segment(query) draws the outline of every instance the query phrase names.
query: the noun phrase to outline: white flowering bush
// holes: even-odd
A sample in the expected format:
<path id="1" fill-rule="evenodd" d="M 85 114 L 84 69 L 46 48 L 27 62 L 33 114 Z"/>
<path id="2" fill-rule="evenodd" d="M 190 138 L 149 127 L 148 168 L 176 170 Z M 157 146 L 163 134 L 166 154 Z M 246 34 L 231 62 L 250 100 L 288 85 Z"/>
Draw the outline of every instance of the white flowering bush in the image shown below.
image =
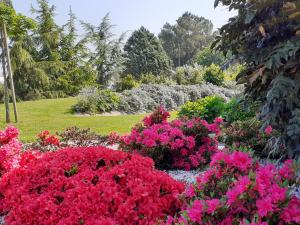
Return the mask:
<path id="1" fill-rule="evenodd" d="M 144 84 L 137 88 L 126 90 L 118 94 L 119 98 L 119 103 L 115 105 L 109 110 L 120 111 L 126 113 L 138 113 L 151 112 L 156 106 L 161 105 L 167 110 L 173 110 L 177 109 L 186 102 L 193 101 L 212 95 L 217 95 L 227 101 L 238 93 L 234 90 L 216 86 L 208 83 L 203 83 L 196 85 L 172 85 L 150 84 L 148 85 Z M 85 89 L 79 94 L 79 101 L 74 108 L 75 111 L 80 112 L 89 112 L 89 110 L 97 110 L 97 104 L 99 96 L 99 92 L 93 89 L 89 90 Z"/>
<path id="2" fill-rule="evenodd" d="M 217 95 L 221 97 L 227 101 L 235 95 L 236 91 L 232 90 L 206 83 L 199 85 L 141 85 L 141 87 L 135 89 L 124 91 L 120 96 L 120 103 L 119 110 L 127 113 L 148 112 L 158 105 L 162 105 L 168 110 L 172 110 L 176 109 L 185 103 L 189 101 L 195 101 L 201 98 L 212 95 Z"/>

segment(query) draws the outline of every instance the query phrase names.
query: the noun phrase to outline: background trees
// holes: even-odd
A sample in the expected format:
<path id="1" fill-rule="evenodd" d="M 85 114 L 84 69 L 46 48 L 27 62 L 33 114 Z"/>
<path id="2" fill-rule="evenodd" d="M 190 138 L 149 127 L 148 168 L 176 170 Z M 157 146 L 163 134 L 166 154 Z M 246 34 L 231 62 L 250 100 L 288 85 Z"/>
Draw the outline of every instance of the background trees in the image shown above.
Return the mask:
<path id="1" fill-rule="evenodd" d="M 159 38 L 162 42 L 162 44 L 169 57 L 171 58 L 175 66 L 181 66 L 186 64 L 191 63 L 197 53 L 201 50 L 207 47 L 212 42 L 213 38 L 213 25 L 211 21 L 206 19 L 203 17 L 199 17 L 195 15 L 188 12 L 185 12 L 182 16 L 178 18 L 177 23 L 174 25 L 167 23 L 164 25 L 159 35 Z"/>
<path id="2" fill-rule="evenodd" d="M 148 30 L 144 27 L 143 27 L 133 32 L 131 36 L 128 40 L 124 47 L 126 61 L 125 64 L 127 73 L 132 74 L 137 78 L 140 78 L 141 75 L 150 73 L 155 75 L 159 75 L 170 70 L 171 66 L 171 62 L 158 39 Z"/>
<path id="3" fill-rule="evenodd" d="M 124 34 L 118 38 L 114 40 L 114 35 L 111 30 L 113 26 L 112 26 L 108 13 L 102 20 L 98 27 L 88 23 L 82 22 L 82 24 L 86 32 L 84 42 L 91 44 L 93 49 L 88 54 L 88 59 L 94 68 L 97 74 L 97 80 L 98 84 L 105 86 L 110 86 L 112 79 L 116 79 L 123 70 L 122 43 L 124 39 Z"/>
<path id="4" fill-rule="evenodd" d="M 281 0 L 247 1 L 239 0 L 235 1 L 219 0 L 215 0 L 215 6 L 222 4 L 238 11 L 238 15 L 220 29 L 220 35 L 217 39 L 217 49 L 226 53 L 230 51 L 244 60 L 248 69 L 237 77 L 240 83 L 245 82 L 247 86 L 246 92 L 247 96 L 263 102 L 261 118 L 264 122 L 264 127 L 271 125 L 280 132 L 280 138 L 273 140 L 271 154 L 293 157 L 300 155 L 300 50 L 300 2 L 297 0 Z M 282 143 L 287 145 L 288 151 L 281 148 Z"/>

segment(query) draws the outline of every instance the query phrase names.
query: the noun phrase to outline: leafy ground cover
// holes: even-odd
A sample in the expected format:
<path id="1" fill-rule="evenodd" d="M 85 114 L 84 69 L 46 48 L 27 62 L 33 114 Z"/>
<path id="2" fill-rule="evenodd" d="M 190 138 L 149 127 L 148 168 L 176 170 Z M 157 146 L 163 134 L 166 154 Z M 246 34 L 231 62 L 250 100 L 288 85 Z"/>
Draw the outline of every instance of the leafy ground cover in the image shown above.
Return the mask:
<path id="1" fill-rule="evenodd" d="M 125 133 L 129 132 L 133 125 L 140 121 L 145 115 L 132 115 L 110 116 L 78 116 L 71 114 L 70 109 L 76 102 L 76 98 L 66 98 L 62 99 L 53 99 L 33 101 L 27 101 L 18 103 L 18 109 L 20 117 L 18 124 L 12 124 L 20 130 L 21 136 L 21 140 L 24 142 L 30 142 L 36 139 L 38 133 L 42 130 L 48 130 L 51 132 L 61 131 L 68 127 L 75 126 L 82 128 L 89 128 L 99 134 L 106 135 L 113 131 L 120 133 Z M 0 128 L 3 129 L 6 127 L 4 116 L 0 116 Z M 4 105 L 0 104 L 0 112 L 4 112 Z M 176 113 L 172 113 L 173 117 Z"/>

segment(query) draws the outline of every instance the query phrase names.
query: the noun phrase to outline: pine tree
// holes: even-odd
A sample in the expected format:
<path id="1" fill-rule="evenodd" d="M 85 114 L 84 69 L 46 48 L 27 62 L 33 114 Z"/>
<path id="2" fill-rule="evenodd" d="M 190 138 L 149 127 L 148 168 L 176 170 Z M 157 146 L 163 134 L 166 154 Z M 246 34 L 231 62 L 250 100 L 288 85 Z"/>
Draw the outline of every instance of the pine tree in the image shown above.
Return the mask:
<path id="1" fill-rule="evenodd" d="M 83 41 L 92 45 L 93 50 L 89 52 L 89 61 L 95 69 L 97 74 L 97 83 L 105 87 L 110 86 L 113 81 L 122 73 L 123 69 L 123 63 L 122 50 L 121 46 L 125 36 L 123 33 L 118 39 L 114 39 L 114 35 L 111 31 L 113 26 L 110 21 L 109 14 L 104 16 L 99 26 L 95 26 L 89 23 L 81 22 L 86 32 L 85 37 Z"/>
<path id="2" fill-rule="evenodd" d="M 125 66 L 126 64 L 126 72 L 133 75 L 139 79 L 142 74 L 150 73 L 155 75 L 159 75 L 167 72 L 170 70 L 171 66 L 170 60 L 167 55 L 158 39 L 148 30 L 144 27 L 141 27 L 140 29 L 133 32 L 133 33 L 126 43 L 124 48 L 126 61 Z"/>

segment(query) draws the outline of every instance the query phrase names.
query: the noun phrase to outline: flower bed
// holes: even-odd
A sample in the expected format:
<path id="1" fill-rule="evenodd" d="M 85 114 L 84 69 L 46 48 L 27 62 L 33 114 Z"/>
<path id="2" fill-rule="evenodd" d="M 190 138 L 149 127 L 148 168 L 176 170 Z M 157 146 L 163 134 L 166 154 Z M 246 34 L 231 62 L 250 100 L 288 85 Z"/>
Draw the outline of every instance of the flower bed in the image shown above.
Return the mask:
<path id="1" fill-rule="evenodd" d="M 205 120 L 197 119 L 186 120 L 182 119 L 175 120 L 171 122 L 166 122 L 169 115 L 162 107 L 158 107 L 151 115 L 143 120 L 143 124 L 140 124 L 133 128 L 131 134 L 125 136 L 121 138 L 121 149 L 127 150 L 131 152 L 137 152 L 143 155 L 151 157 L 155 162 L 155 167 L 162 169 L 171 169 L 175 168 L 188 170 L 201 167 L 208 164 L 210 160 L 210 156 L 214 153 L 218 151 L 218 143 L 216 138 L 220 133 L 219 125 L 222 121 L 222 119 L 216 119 L 213 124 L 208 124 Z M 209 138 L 209 133 L 215 133 L 216 137 Z"/>
<path id="2" fill-rule="evenodd" d="M 30 152 L 23 159 L 20 167 L 3 176 L 0 185 L 0 193 L 1 197 L 0 208 L 2 213 L 7 213 L 5 220 L 6 225 L 15 224 L 114 224 L 154 224 L 159 220 L 163 220 L 167 214 L 174 214 L 181 205 L 176 196 L 183 191 L 185 185 L 174 180 L 163 172 L 155 170 L 151 159 L 118 151 L 109 150 L 103 147 L 91 147 L 87 148 L 73 148 L 65 149 L 54 152 L 44 153 L 38 160 Z"/>
<path id="3" fill-rule="evenodd" d="M 210 169 L 198 177 L 196 183 L 188 187 L 184 195 L 186 202 L 181 213 L 175 218 L 169 217 L 166 224 L 200 224 L 229 225 L 241 224 L 262 225 L 295 224 L 300 224 L 300 200 L 290 195 L 288 185 L 296 183 L 296 172 L 298 165 L 290 160 L 285 162 L 284 166 L 280 169 L 276 169 L 274 165 L 270 164 L 263 166 L 255 162 L 247 153 L 239 152 L 228 153 L 224 152 L 219 152 L 214 155 L 210 164 Z"/>
<path id="4" fill-rule="evenodd" d="M 18 140 L 19 131 L 14 127 L 12 126 L 8 126 L 4 131 L 0 131 L 0 177 L 7 172 L 18 165 L 20 158 L 19 156 L 20 150 L 22 146 L 20 142 Z"/>

